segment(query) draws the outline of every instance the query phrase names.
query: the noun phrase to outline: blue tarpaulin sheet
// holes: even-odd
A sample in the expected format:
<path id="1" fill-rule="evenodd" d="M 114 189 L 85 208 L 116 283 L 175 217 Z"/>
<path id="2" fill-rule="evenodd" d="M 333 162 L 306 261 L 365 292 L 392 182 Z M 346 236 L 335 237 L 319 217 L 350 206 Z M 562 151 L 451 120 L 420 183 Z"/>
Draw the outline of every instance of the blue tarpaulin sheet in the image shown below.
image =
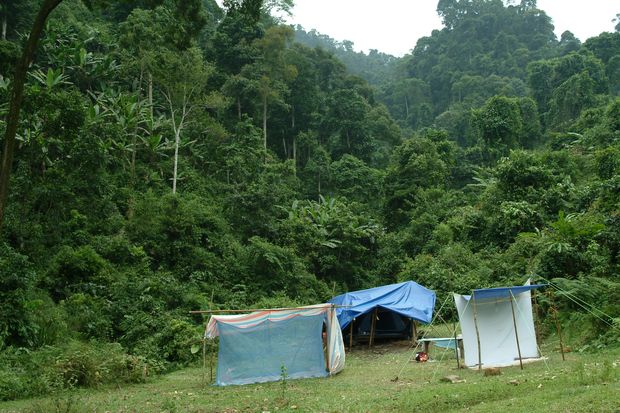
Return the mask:
<path id="1" fill-rule="evenodd" d="M 535 284 L 533 285 L 529 285 L 506 287 L 489 288 L 485 289 L 479 289 L 473 290 L 473 295 L 476 300 L 496 299 L 507 298 L 511 297 L 511 293 L 514 297 L 515 296 L 522 293 L 546 286 L 546 284 Z M 472 296 L 462 296 L 468 301 Z"/>
<path id="2" fill-rule="evenodd" d="M 337 314 L 340 325 L 343 330 L 354 319 L 378 307 L 393 311 L 404 316 L 426 323 L 431 323 L 436 297 L 435 292 L 424 287 L 412 281 L 394 284 L 342 294 L 333 298 L 329 302 L 343 307 L 337 308 Z"/>

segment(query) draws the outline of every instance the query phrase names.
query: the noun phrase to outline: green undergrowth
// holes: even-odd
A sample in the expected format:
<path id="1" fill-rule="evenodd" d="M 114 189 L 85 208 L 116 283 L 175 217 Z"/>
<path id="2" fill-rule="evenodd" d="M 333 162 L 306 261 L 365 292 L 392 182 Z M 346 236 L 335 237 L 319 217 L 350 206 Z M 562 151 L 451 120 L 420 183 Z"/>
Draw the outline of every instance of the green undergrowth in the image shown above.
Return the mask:
<path id="1" fill-rule="evenodd" d="M 503 368 L 500 375 L 487 377 L 475 370 L 457 369 L 454 352 L 431 349 L 431 361 L 417 364 L 413 359 L 415 352 L 406 342 L 386 344 L 380 343 L 372 349 L 359 345 L 348 354 L 345 370 L 334 377 L 325 379 L 283 380 L 279 382 L 241 386 L 219 387 L 205 384 L 209 379 L 209 369 L 193 368 L 184 369 L 137 384 L 102 385 L 95 389 L 77 389 L 57 393 L 52 397 L 0 403 L 1 412 L 279 412 L 413 412 L 417 411 L 548 412 L 618 412 L 617 394 L 620 390 L 620 348 L 592 352 L 569 352 L 564 362 L 556 350 L 558 342 L 549 340 L 542 350 L 547 356 L 547 360 L 524 365 L 523 371 L 516 367 Z M 444 383 L 440 379 L 448 375 L 457 375 L 463 381 L 458 383 Z"/>
<path id="2" fill-rule="evenodd" d="M 6 400 L 30 397 L 46 394 L 55 394 L 80 387 L 96 388 L 111 383 L 120 384 L 144 382 L 147 378 L 163 371 L 164 366 L 161 362 L 151 361 L 144 357 L 127 354 L 119 344 L 71 341 L 61 346 L 49 346 L 33 351 L 23 348 L 9 348 L 0 353 L 0 400 Z"/>

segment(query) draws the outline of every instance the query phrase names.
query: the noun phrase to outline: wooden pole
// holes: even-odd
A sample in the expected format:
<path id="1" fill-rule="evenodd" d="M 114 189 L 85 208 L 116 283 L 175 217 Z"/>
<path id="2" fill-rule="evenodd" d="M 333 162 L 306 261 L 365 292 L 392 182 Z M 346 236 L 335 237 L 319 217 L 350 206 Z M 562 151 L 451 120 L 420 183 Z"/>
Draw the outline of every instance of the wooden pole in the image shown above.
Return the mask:
<path id="1" fill-rule="evenodd" d="M 349 342 L 349 351 L 353 350 L 352 349 L 353 337 L 353 333 L 354 329 L 353 326 L 355 319 L 356 318 L 352 319 L 350 325 Z"/>
<path id="2" fill-rule="evenodd" d="M 211 346 L 210 351 L 210 383 L 214 382 L 213 381 L 213 359 L 214 351 L 213 347 L 215 346 Z"/>
<path id="3" fill-rule="evenodd" d="M 412 329 L 412 340 L 411 338 L 412 344 L 416 344 L 417 342 L 417 328 L 416 321 L 412 318 L 411 317 Z"/>
<path id="4" fill-rule="evenodd" d="M 553 314 L 557 332 L 559 337 L 561 356 L 562 354 L 562 360 L 565 361 L 565 357 L 564 350 L 563 341 L 560 323 L 559 324 L 558 311 L 555 302 L 552 289 L 551 291 L 550 289 L 549 296 L 551 303 L 551 310 Z"/>
<path id="5" fill-rule="evenodd" d="M 540 335 L 540 321 L 539 308 L 537 300 L 537 294 L 536 289 L 533 289 L 532 292 L 533 307 L 534 317 L 534 322 L 535 336 L 537 344 L 537 348 L 539 343 L 541 342 Z M 541 356 L 541 354 L 538 355 Z"/>
<path id="6" fill-rule="evenodd" d="M 457 337 L 457 333 L 456 324 L 457 323 L 453 322 L 454 335 L 454 339 L 455 353 L 457 364 L 457 369 L 461 369 L 460 368 L 459 351 Z"/>
<path id="7" fill-rule="evenodd" d="M 325 353 L 324 351 L 326 363 L 326 368 L 327 372 L 331 374 L 331 370 L 329 354 L 330 345 L 329 340 L 329 334 L 327 329 L 326 327 L 325 333 L 325 335 L 326 333 L 324 345 L 325 343 Z"/>
<path id="8" fill-rule="evenodd" d="M 516 319 L 515 315 L 514 304 L 515 298 L 511 290 L 510 292 L 511 300 L 510 298 L 512 314 L 514 329 L 515 336 L 518 353 L 520 365 L 521 370 L 523 370 L 522 356 L 521 353 L 519 339 L 518 335 Z"/>
<path id="9" fill-rule="evenodd" d="M 481 353 L 480 338 L 479 329 L 477 321 L 477 307 L 475 297 L 473 293 L 470 300 L 473 301 L 473 316 L 476 334 L 477 341 L 478 357 L 478 370 L 481 370 L 482 363 L 481 362 Z"/>
<path id="10" fill-rule="evenodd" d="M 203 370 L 202 379 L 203 387 L 205 387 L 206 381 L 206 339 L 204 336 L 203 338 L 202 354 L 203 358 Z"/>
<path id="11" fill-rule="evenodd" d="M 369 342 L 369 347 L 370 349 L 373 345 L 375 333 L 378 308 L 376 307 L 375 307 L 372 314 L 371 326 L 371 330 Z"/>
<path id="12" fill-rule="evenodd" d="M 227 313 L 247 313 L 259 311 L 268 311 L 273 312 L 293 310 L 305 310 L 312 309 L 311 305 L 306 307 L 289 307 L 285 308 L 265 309 L 249 309 L 233 310 L 229 309 L 223 310 L 195 310 L 189 311 L 189 314 L 204 314 Z M 351 306 L 346 306 L 334 305 L 333 308 L 347 308 Z M 322 308 L 324 307 L 318 306 L 315 308 Z"/>
<path id="13" fill-rule="evenodd" d="M 213 347 L 215 346 L 210 346 L 209 353 L 210 376 L 210 380 L 209 384 L 213 382 Z M 205 330 L 205 337 L 203 347 L 203 357 L 206 353 L 206 328 Z M 206 326 L 208 326 L 211 318 L 213 316 L 209 315 Z M 206 371 L 206 358 L 203 363 L 203 365 Z"/>

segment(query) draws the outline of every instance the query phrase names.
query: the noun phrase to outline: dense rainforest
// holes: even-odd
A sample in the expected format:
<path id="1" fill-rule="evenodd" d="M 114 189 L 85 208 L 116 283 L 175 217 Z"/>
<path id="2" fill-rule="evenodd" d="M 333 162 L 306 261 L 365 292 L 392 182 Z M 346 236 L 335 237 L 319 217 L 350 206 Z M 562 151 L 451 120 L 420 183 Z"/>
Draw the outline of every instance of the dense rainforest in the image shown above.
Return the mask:
<path id="1" fill-rule="evenodd" d="M 441 303 L 451 292 L 466 293 L 473 288 L 522 283 L 528 278 L 556 284 L 581 300 L 555 295 L 572 346 L 618 346 L 620 337 L 620 21 L 615 30 L 581 42 L 568 30 L 557 39 L 551 19 L 531 0 L 439 0 L 437 8 L 444 27 L 413 43 L 411 53 L 399 59 L 373 50 L 367 55 L 317 32 L 289 26 L 273 16 L 291 9 L 292 0 L 188 0 L 62 1 L 48 17 L 27 73 L 12 167 L 1 172 L 11 177 L 0 236 L 0 399 L 20 398 L 74 386 L 88 386 L 113 381 L 135 381 L 195 361 L 192 346 L 201 342 L 203 318 L 188 311 L 211 308 L 260 308 L 322 302 L 342 292 L 412 279 L 436 291 Z M 0 130 L 4 149 L 14 74 L 42 0 L 8 0 L 0 5 Z M 551 310 L 549 298 L 541 297 L 543 315 Z"/>

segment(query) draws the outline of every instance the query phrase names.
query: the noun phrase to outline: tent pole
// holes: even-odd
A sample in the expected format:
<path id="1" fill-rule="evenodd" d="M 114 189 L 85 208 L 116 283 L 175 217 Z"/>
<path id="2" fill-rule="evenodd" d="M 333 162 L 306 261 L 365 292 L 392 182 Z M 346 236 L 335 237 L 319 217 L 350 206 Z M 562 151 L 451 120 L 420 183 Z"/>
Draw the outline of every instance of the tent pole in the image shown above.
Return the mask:
<path id="1" fill-rule="evenodd" d="M 203 361 L 202 378 L 202 382 L 204 388 L 206 384 L 206 338 L 203 337 L 203 342 L 202 351 Z"/>
<path id="2" fill-rule="evenodd" d="M 477 321 L 477 307 L 475 298 L 474 294 L 472 294 L 471 299 L 473 302 L 473 315 L 477 341 L 478 357 L 478 370 L 481 370 L 482 363 L 481 362 L 481 355 L 480 338 L 479 329 Z"/>
<path id="3" fill-rule="evenodd" d="M 532 292 L 533 307 L 534 315 L 534 326 L 535 334 L 537 345 L 541 342 L 540 335 L 540 321 L 539 308 L 537 300 L 537 294 L 536 289 L 533 289 Z M 538 355 L 541 356 L 541 354 Z"/>
<path id="4" fill-rule="evenodd" d="M 416 343 L 417 343 L 417 330 L 416 321 L 412 318 L 411 317 L 412 329 L 412 335 L 411 342 L 412 340 L 412 345 Z"/>
<path id="5" fill-rule="evenodd" d="M 376 325 L 376 321 L 378 309 L 379 308 L 375 307 L 372 314 L 371 326 L 371 330 L 369 342 L 369 347 L 370 349 L 373 345 L 375 333 Z"/>
<path id="6" fill-rule="evenodd" d="M 210 369 L 209 378 L 210 376 L 209 384 L 213 383 L 213 346 L 209 346 L 209 371 Z M 205 339 L 203 353 L 204 355 L 206 352 L 206 347 L 207 343 L 206 338 L 206 330 L 205 333 Z M 207 319 L 207 327 L 213 316 L 210 313 Z M 206 369 L 206 364 L 206 360 L 204 365 Z"/>
<path id="7" fill-rule="evenodd" d="M 353 326 L 355 319 L 354 317 L 351 321 L 350 326 L 349 343 L 349 351 L 353 350 L 352 349 L 353 337 Z"/>
<path id="8" fill-rule="evenodd" d="M 455 353 L 457 364 L 457 369 L 461 369 L 460 368 L 459 351 L 457 337 L 456 323 L 454 322 L 453 321 L 454 337 Z"/>
<path id="9" fill-rule="evenodd" d="M 211 346 L 210 351 L 210 383 L 214 382 L 213 381 L 213 358 L 214 352 L 213 347 L 215 346 Z"/>
<path id="10" fill-rule="evenodd" d="M 558 311 L 556 306 L 555 303 L 553 292 L 554 291 L 550 290 L 549 295 L 549 296 L 551 303 L 551 310 L 553 314 L 557 332 L 559 337 L 561 356 L 562 354 L 562 360 L 565 361 L 565 358 L 563 342 L 561 328 L 559 321 L 558 315 Z"/>
<path id="11" fill-rule="evenodd" d="M 206 356 L 207 358 L 206 352 L 206 348 L 207 330 L 210 320 L 212 316 L 208 315 L 206 324 L 205 325 L 205 332 L 203 338 L 203 347 L 202 351 L 203 359 L 203 387 L 205 386 L 206 382 Z M 212 372 L 211 375 L 212 377 Z"/>
<path id="12" fill-rule="evenodd" d="M 326 328 L 325 352 L 324 350 L 326 365 L 326 369 L 330 376 L 331 374 L 331 368 L 329 355 L 330 345 L 329 335 Z"/>
<path id="13" fill-rule="evenodd" d="M 210 376 L 210 385 L 213 381 L 213 357 L 214 349 L 213 351 L 214 346 L 210 346 L 209 353 Z M 213 317 L 210 314 L 207 322 L 207 326 L 209 324 L 210 320 Z M 205 340 L 205 344 L 206 346 L 206 342 Z"/>
<path id="14" fill-rule="evenodd" d="M 510 298 L 512 314 L 516 343 L 519 357 L 520 367 L 522 371 L 523 369 L 522 357 L 521 353 L 519 339 L 518 335 L 516 319 L 515 315 L 514 304 L 515 298 L 511 291 L 510 290 L 511 300 Z"/>

